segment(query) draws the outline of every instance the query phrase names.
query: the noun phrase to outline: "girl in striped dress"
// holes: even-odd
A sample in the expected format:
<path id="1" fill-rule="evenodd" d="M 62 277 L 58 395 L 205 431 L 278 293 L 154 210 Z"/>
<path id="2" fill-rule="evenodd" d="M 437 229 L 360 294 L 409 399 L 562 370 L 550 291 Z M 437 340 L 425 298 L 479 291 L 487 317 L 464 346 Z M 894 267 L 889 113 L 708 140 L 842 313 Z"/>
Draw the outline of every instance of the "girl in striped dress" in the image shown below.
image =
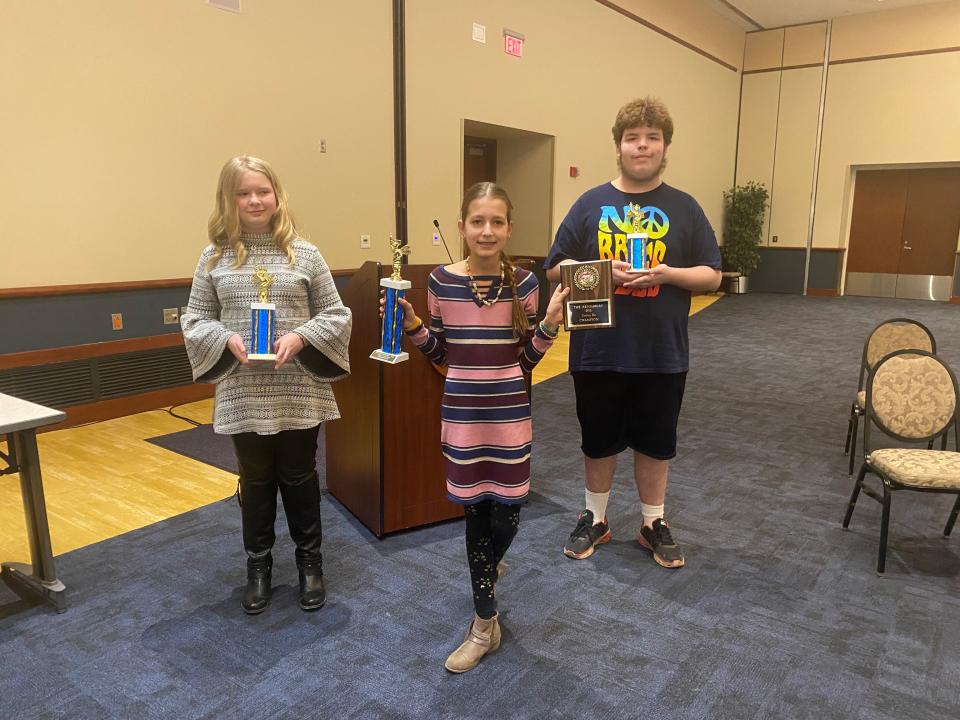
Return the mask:
<path id="1" fill-rule="evenodd" d="M 479 183 L 468 189 L 462 203 L 459 231 L 470 252 L 465 260 L 434 269 L 428 283 L 429 326 L 420 321 L 409 302 L 402 300 L 405 331 L 431 362 L 448 367 L 442 404 L 441 444 L 446 463 L 446 482 L 449 499 L 465 506 L 466 547 L 476 614 L 463 643 L 448 657 L 445 668 L 458 674 L 473 668 L 485 654 L 499 648 L 501 637 L 494 589 L 501 561 L 518 529 L 520 508 L 528 493 L 532 430 L 529 399 L 523 373 L 532 371 L 557 336 L 566 290 L 557 290 L 551 298 L 544 320 L 535 326 L 538 303 L 538 281 L 531 272 L 515 267 L 503 250 L 512 231 L 510 199 L 502 188 L 492 183 Z"/>

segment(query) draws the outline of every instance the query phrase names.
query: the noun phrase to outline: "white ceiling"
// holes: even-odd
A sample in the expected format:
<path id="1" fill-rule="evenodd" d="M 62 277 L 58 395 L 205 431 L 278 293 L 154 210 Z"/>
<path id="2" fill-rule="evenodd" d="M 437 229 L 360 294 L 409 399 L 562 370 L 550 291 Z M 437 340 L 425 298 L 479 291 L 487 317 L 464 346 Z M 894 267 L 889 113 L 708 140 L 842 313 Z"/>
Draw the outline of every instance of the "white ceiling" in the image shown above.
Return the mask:
<path id="1" fill-rule="evenodd" d="M 828 19 L 846 15 L 886 10 L 894 8 L 932 4 L 931 0 L 713 0 L 719 13 L 737 23 L 746 30 L 767 29 Z"/>

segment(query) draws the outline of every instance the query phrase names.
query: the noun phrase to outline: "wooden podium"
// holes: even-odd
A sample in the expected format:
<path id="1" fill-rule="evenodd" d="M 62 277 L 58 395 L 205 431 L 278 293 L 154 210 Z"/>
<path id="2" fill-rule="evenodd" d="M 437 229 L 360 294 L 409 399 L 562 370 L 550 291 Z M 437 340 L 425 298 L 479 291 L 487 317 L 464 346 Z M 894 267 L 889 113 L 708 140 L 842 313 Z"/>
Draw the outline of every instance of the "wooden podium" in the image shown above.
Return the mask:
<path id="1" fill-rule="evenodd" d="M 381 325 L 379 317 L 380 278 L 389 276 L 392 267 L 366 261 L 341 292 L 342 301 L 354 313 L 350 349 L 351 377 L 333 384 L 342 419 L 326 424 L 326 483 L 330 492 L 379 538 L 387 533 L 463 516 L 463 508 L 446 498 L 444 465 L 440 444 L 440 411 L 444 379 L 406 337 L 403 345 L 410 359 L 392 366 L 369 358 L 370 352 L 381 346 Z M 426 321 L 427 279 L 434 265 L 404 265 L 403 278 L 413 283 L 406 296 Z"/>

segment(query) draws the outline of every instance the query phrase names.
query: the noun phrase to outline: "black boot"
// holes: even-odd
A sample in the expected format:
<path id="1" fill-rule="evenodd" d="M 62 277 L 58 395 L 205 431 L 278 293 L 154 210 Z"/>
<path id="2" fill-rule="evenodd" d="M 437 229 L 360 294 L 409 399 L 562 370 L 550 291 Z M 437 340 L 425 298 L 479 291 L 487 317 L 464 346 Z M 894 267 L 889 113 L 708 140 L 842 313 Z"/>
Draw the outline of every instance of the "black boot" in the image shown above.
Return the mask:
<path id="1" fill-rule="evenodd" d="M 247 558 L 247 582 L 242 601 L 242 608 L 248 614 L 258 614 L 264 611 L 269 604 L 271 595 L 272 555 L 268 554 L 262 558 Z"/>
<path id="2" fill-rule="evenodd" d="M 299 602 L 301 609 L 309 611 L 321 608 L 327 599 L 324 585 L 321 560 L 302 560 L 298 559 L 300 598 Z"/>

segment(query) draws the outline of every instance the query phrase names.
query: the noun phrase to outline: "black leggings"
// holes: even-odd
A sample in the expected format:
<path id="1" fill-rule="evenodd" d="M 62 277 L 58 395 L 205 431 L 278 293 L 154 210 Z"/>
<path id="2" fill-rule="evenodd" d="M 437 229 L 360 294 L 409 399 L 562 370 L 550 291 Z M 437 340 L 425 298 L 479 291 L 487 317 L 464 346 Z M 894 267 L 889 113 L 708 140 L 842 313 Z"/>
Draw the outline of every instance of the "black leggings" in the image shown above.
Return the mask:
<path id="1" fill-rule="evenodd" d="M 249 557 L 254 560 L 267 556 L 275 542 L 275 525 L 278 489 L 282 500 L 290 534 L 296 546 L 295 554 L 298 561 L 320 562 L 322 537 L 320 506 L 321 499 L 318 475 L 316 469 L 316 454 L 319 426 L 302 430 L 287 430 L 271 435 L 260 435 L 250 432 L 231 435 L 239 466 L 241 511 L 244 547 Z"/>
<path id="2" fill-rule="evenodd" d="M 475 611 L 480 618 L 488 619 L 496 615 L 497 605 L 494 590 L 497 573 L 497 567 L 518 531 L 520 504 L 506 504 L 491 500 L 486 500 L 465 507 L 465 534 L 467 555 L 471 578 Z"/>

